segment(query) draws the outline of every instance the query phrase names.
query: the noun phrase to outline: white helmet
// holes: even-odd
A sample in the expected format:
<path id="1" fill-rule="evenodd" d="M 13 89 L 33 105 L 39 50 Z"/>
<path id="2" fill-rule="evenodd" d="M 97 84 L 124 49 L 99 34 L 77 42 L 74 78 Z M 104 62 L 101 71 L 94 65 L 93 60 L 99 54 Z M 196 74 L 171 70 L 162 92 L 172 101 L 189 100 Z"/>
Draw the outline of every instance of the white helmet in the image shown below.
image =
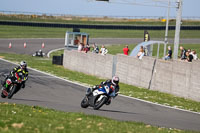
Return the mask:
<path id="1" fill-rule="evenodd" d="M 119 77 L 117 76 L 113 76 L 112 80 L 112 84 L 117 85 L 118 85 L 119 81 Z"/>
<path id="2" fill-rule="evenodd" d="M 22 68 L 26 68 L 27 67 L 27 63 L 25 61 L 21 61 L 20 64 L 20 65 Z"/>

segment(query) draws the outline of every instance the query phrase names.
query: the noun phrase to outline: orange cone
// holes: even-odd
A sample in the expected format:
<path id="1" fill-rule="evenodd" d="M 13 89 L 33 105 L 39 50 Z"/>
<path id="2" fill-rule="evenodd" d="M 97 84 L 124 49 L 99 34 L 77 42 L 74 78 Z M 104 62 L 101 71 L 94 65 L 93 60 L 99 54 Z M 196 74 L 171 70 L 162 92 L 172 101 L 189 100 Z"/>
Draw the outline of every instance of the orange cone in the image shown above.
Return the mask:
<path id="1" fill-rule="evenodd" d="M 24 48 L 26 48 L 26 41 L 24 44 Z"/>
<path id="2" fill-rule="evenodd" d="M 44 42 L 43 44 L 42 42 L 42 48 L 46 47 L 45 46 Z"/>
<path id="3" fill-rule="evenodd" d="M 11 42 L 10 44 L 9 42 L 9 48 L 13 47 L 12 46 Z"/>

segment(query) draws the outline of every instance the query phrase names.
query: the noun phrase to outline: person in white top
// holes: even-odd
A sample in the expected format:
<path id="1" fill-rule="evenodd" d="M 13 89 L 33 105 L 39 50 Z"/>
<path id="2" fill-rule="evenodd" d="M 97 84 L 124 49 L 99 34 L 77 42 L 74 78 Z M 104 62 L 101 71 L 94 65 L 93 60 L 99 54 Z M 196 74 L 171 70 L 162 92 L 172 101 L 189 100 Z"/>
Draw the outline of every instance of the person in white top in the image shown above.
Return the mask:
<path id="1" fill-rule="evenodd" d="M 142 58 L 144 55 L 144 50 L 142 45 L 140 49 L 140 50 L 137 55 L 138 58 L 141 59 L 142 59 Z"/>
<path id="2" fill-rule="evenodd" d="M 198 60 L 198 57 L 195 50 L 192 50 L 191 54 L 193 55 L 193 59 L 196 60 Z"/>
<path id="3" fill-rule="evenodd" d="M 78 49 L 79 53 L 81 50 L 82 52 L 83 46 L 80 42 L 78 45 Z"/>
<path id="4" fill-rule="evenodd" d="M 109 52 L 108 51 L 105 47 L 103 44 L 100 50 L 101 55 L 105 55 Z"/>

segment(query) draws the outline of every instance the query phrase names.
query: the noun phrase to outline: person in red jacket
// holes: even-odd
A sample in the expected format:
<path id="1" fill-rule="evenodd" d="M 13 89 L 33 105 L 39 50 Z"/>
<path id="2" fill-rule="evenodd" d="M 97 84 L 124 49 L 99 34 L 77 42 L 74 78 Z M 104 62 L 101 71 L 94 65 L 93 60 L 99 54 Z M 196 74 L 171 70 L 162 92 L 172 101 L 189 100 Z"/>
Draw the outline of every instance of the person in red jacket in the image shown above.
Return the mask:
<path id="1" fill-rule="evenodd" d="M 124 55 L 128 55 L 129 49 L 127 44 L 124 49 L 123 47 L 123 49 Z"/>

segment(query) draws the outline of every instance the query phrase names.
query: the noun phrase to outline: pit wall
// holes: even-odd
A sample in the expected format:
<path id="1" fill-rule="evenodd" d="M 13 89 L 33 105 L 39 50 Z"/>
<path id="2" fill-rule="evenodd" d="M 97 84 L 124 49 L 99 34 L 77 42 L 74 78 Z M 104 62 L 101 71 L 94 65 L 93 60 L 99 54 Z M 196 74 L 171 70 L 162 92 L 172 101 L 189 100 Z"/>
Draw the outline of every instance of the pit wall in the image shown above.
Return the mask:
<path id="1" fill-rule="evenodd" d="M 118 75 L 120 78 L 120 82 L 127 84 L 136 86 L 168 93 L 182 97 L 187 98 L 198 101 L 200 101 L 200 61 L 196 61 L 191 63 L 179 61 L 166 61 L 149 57 L 144 57 L 141 61 L 137 58 L 123 55 L 118 55 L 114 56 L 108 54 L 104 56 L 99 54 L 90 53 L 84 53 L 75 51 L 71 51 L 65 50 L 64 53 L 63 66 L 68 69 L 96 76 L 107 79 L 110 79 L 114 75 Z"/>
<path id="2" fill-rule="evenodd" d="M 150 89 L 155 90 L 156 90 L 172 94 L 182 97 L 192 99 L 198 101 L 200 101 L 200 61 L 194 61 L 191 63 L 180 61 L 168 61 L 158 60 L 157 59 L 155 68 L 154 73 L 152 80 L 152 84 L 150 88 Z"/>
<path id="3" fill-rule="evenodd" d="M 97 76 L 103 78 L 111 78 L 112 76 L 113 56 L 114 57 L 113 55 L 108 55 L 104 56 L 99 54 L 95 54 L 90 52 L 86 53 L 80 52 L 74 50 L 70 51 L 66 50 L 64 52 L 63 66 L 68 69 L 76 71 L 85 73 L 86 74 Z"/>

